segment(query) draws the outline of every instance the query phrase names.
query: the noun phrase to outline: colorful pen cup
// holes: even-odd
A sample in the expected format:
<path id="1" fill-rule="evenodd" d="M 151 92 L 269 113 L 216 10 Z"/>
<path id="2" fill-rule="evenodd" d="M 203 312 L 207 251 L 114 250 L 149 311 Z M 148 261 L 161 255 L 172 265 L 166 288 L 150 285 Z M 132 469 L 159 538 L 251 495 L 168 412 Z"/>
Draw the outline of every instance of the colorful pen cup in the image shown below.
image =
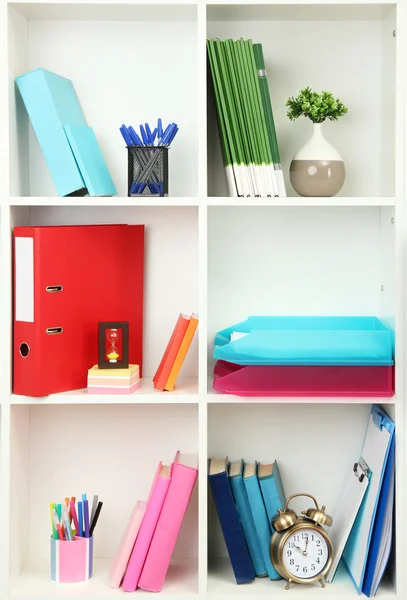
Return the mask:
<path id="1" fill-rule="evenodd" d="M 128 148 L 128 196 L 150 195 L 161 196 L 168 196 L 168 148 L 163 146 L 132 146 Z"/>
<path id="2" fill-rule="evenodd" d="M 72 583 L 86 581 L 92 577 L 93 561 L 93 537 L 87 538 L 75 536 L 73 541 L 58 540 L 51 537 L 51 579 L 59 583 Z"/>

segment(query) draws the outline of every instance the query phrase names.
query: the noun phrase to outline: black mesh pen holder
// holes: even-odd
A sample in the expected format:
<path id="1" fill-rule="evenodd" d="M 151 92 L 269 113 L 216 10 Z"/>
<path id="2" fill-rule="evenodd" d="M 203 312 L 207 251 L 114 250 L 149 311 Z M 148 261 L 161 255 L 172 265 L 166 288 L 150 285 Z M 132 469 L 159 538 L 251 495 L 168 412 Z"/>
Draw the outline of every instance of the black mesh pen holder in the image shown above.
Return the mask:
<path id="1" fill-rule="evenodd" d="M 128 153 L 128 196 L 164 196 L 168 195 L 168 147 L 136 146 L 134 147 L 127 147 Z"/>

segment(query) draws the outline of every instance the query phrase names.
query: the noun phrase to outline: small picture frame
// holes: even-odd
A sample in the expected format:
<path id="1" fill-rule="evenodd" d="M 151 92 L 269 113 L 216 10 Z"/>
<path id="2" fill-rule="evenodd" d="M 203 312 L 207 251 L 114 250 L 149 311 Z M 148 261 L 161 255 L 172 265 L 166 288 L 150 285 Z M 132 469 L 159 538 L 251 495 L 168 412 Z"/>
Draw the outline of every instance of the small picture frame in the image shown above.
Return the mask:
<path id="1" fill-rule="evenodd" d="M 129 367 L 129 322 L 99 322 L 98 327 L 98 369 L 124 369 Z"/>

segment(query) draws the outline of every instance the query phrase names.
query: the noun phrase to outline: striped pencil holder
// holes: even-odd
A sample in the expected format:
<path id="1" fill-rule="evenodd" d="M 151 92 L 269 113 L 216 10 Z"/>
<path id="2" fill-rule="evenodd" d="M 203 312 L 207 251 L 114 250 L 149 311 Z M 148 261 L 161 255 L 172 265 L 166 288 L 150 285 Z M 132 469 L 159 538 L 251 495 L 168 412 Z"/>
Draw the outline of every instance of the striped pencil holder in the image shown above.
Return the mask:
<path id="1" fill-rule="evenodd" d="M 61 583 L 73 583 L 86 581 L 92 577 L 93 563 L 93 537 L 87 538 L 75 536 L 73 541 L 58 540 L 51 538 L 51 579 L 56 582 Z"/>
<path id="2" fill-rule="evenodd" d="M 128 196 L 168 196 L 168 148 L 161 146 L 133 146 L 127 147 L 128 153 Z"/>

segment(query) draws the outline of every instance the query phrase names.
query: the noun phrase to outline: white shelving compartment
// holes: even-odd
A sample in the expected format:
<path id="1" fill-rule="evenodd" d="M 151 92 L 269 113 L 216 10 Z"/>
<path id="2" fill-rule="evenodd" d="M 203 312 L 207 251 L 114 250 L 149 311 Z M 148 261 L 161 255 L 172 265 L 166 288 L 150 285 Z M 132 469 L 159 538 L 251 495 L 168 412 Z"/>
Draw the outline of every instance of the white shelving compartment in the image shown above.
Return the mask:
<path id="1" fill-rule="evenodd" d="M 194 340 L 182 367 L 176 391 L 164 394 L 153 390 L 152 379 L 180 312 L 188 313 L 197 312 L 198 297 L 198 210 L 193 207 L 127 207 L 51 206 L 25 207 L 15 206 L 10 209 L 11 226 L 20 225 L 64 225 L 120 223 L 145 225 L 144 298 L 143 371 L 142 388 L 119 402 L 198 402 L 198 334 Z M 109 403 L 118 401 L 113 395 L 104 397 L 88 395 L 84 389 L 79 391 L 40 399 L 17 396 L 12 397 L 12 402 L 21 403 Z M 165 303 L 162 297 L 165 292 Z"/>
<path id="2" fill-rule="evenodd" d="M 307 85 L 317 91 L 326 90 L 340 98 L 350 111 L 336 122 L 328 122 L 323 125 L 325 136 L 339 151 L 345 161 L 346 177 L 340 196 L 358 197 L 393 196 L 395 192 L 395 116 L 396 28 L 397 14 L 396 5 L 355 3 L 313 4 L 275 2 L 262 5 L 241 4 L 207 7 L 207 38 L 249 38 L 262 44 L 282 163 L 288 196 L 297 196 L 289 181 L 288 171 L 292 158 L 311 136 L 311 124 L 309 119 L 301 118 L 291 123 L 286 115 L 285 101 Z M 226 196 L 227 192 L 211 85 L 208 85 L 208 196 Z"/>
<path id="3" fill-rule="evenodd" d="M 313 494 L 319 503 L 325 505 L 327 513 L 332 516 L 342 499 L 341 494 L 347 478 L 360 454 L 372 405 L 318 405 L 296 406 L 292 404 L 238 405 L 210 405 L 208 413 L 208 456 L 219 458 L 228 456 L 230 460 L 244 459 L 248 462 L 270 463 L 277 459 L 286 496 L 303 492 Z M 210 494 L 208 505 L 208 597 L 225 598 L 286 597 L 285 581 L 272 582 L 267 578 L 256 578 L 252 584 L 236 585 L 217 516 L 214 503 Z M 322 590 L 314 585 L 304 586 L 294 584 L 290 592 L 297 597 L 316 598 L 320 593 L 336 600 L 347 597 L 357 599 L 359 595 L 348 574 L 341 565 L 332 583 Z M 396 598 L 395 558 L 393 554 L 388 571 L 381 584 L 377 598 Z M 293 500 L 292 507 L 297 513 L 310 507 L 313 502 L 307 498 Z M 384 407 L 389 415 L 394 419 L 394 407 Z M 225 436 L 226 429 L 234 433 L 229 436 Z M 402 533 L 393 542 L 401 541 Z"/>
<path id="4" fill-rule="evenodd" d="M 116 596 L 121 592 L 109 588 L 109 568 L 136 500 L 147 500 L 159 460 L 169 465 L 178 450 L 188 455 L 198 453 L 198 406 L 173 405 L 163 406 L 129 406 L 117 404 L 113 406 L 11 406 L 10 478 L 10 598 L 56 598 L 76 595 L 97 600 Z M 74 585 L 53 583 L 50 578 L 49 501 L 62 501 L 67 494 L 79 496 L 85 492 L 91 497 L 96 493 L 104 503 L 94 536 L 94 555 L 93 576 L 87 583 Z M 198 494 L 196 485 L 183 522 L 162 593 L 174 597 L 192 597 L 198 594 Z M 140 592 L 144 597 L 148 592 Z"/>
<path id="5" fill-rule="evenodd" d="M 208 359 L 209 393 L 212 387 L 214 361 L 212 357 L 214 337 L 218 331 L 241 321 L 252 315 L 327 316 L 377 316 L 393 327 L 395 323 L 395 238 L 394 209 L 390 207 L 320 207 L 295 207 L 285 208 L 263 207 L 210 207 L 208 221 Z M 236 401 L 235 397 L 212 393 L 209 400 L 214 402 Z M 285 401 L 308 401 L 303 398 L 289 398 Z M 279 402 L 278 398 L 262 400 Z M 339 403 L 350 399 L 337 399 Z M 352 399 L 359 403 L 365 399 Z"/>
<path id="6" fill-rule="evenodd" d="M 136 127 L 142 122 L 154 122 L 160 116 L 165 124 L 175 121 L 180 125 L 180 130 L 169 152 L 169 193 L 173 196 L 198 196 L 198 124 L 196 108 L 197 86 L 197 7 L 192 5 L 168 6 L 156 6 L 148 4 L 102 4 L 18 3 L 8 5 L 8 34 L 10 117 L 10 196 L 55 196 L 56 192 L 34 132 L 30 124 L 19 92 L 15 89 L 14 78 L 30 70 L 41 67 L 71 79 L 88 124 L 93 127 L 107 165 L 120 196 L 127 196 L 127 151 L 119 130 L 122 123 Z"/>

